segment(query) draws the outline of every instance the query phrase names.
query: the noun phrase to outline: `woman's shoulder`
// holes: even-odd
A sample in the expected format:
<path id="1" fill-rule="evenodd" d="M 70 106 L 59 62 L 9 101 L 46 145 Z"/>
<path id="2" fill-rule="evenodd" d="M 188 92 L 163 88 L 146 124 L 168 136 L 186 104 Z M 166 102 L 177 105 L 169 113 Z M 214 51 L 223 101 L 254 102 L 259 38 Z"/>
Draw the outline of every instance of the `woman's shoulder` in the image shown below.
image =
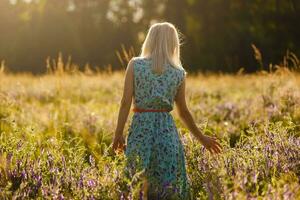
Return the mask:
<path id="1" fill-rule="evenodd" d="M 181 66 L 173 66 L 171 67 L 175 70 L 173 71 L 176 71 L 176 73 L 182 76 L 185 76 L 187 73 L 185 69 Z"/>
<path id="2" fill-rule="evenodd" d="M 130 61 L 128 62 L 132 63 L 134 70 L 140 71 L 138 70 L 143 70 L 150 64 L 146 58 L 142 57 L 132 57 Z"/>
<path id="3" fill-rule="evenodd" d="M 149 65 L 149 59 L 146 59 L 148 58 L 137 56 L 139 57 L 132 57 L 130 61 L 131 62 L 132 62 L 134 66 L 138 66 L 142 67 L 147 65 L 148 63 Z"/>

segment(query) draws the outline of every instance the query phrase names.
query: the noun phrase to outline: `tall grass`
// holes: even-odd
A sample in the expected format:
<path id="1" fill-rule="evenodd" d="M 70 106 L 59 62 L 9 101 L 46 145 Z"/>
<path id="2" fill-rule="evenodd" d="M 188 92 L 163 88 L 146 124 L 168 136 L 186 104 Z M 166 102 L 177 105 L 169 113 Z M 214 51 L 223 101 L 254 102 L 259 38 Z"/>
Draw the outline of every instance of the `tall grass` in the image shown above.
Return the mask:
<path id="1" fill-rule="evenodd" d="M 47 63 L 48 74 L 36 76 L 6 73 L 2 72 L 0 82 L 0 199 L 30 199 L 34 198 L 55 199 L 120 199 L 125 190 L 134 199 L 138 199 L 141 180 L 126 179 L 123 170 L 126 159 L 123 154 L 113 154 L 111 150 L 111 142 L 116 124 L 119 105 L 123 85 L 124 71 L 97 71 L 89 67 L 82 71 L 68 58 L 66 62 L 61 54 L 54 60 L 48 59 Z M 300 195 L 300 99 L 300 76 L 296 71 L 286 68 L 296 62 L 288 61 L 293 56 L 289 53 L 285 63 L 269 72 L 260 72 L 252 74 L 220 75 L 187 75 L 187 101 L 198 127 L 209 135 L 217 135 L 223 146 L 223 154 L 212 156 L 197 142 L 180 120 L 176 111 L 172 111 L 185 151 L 189 180 L 191 184 L 191 192 L 194 199 L 297 199 Z M 124 132 L 126 136 L 133 112 L 130 113 Z"/>

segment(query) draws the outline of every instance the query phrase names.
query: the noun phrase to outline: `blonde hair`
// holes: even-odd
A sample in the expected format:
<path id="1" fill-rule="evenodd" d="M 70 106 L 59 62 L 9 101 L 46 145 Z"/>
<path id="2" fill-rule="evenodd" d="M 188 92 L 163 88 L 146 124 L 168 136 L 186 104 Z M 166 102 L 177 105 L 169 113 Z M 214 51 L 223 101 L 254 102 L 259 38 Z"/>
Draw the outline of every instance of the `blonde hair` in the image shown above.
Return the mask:
<path id="1" fill-rule="evenodd" d="M 169 64 L 176 68 L 183 69 L 182 64 L 180 58 L 180 44 L 179 35 L 177 30 L 174 25 L 168 22 L 161 23 L 156 23 L 151 26 L 148 32 L 144 42 L 142 48 L 140 56 L 143 57 L 152 59 L 152 68 L 155 73 L 160 74 L 163 72 L 164 65 Z"/>

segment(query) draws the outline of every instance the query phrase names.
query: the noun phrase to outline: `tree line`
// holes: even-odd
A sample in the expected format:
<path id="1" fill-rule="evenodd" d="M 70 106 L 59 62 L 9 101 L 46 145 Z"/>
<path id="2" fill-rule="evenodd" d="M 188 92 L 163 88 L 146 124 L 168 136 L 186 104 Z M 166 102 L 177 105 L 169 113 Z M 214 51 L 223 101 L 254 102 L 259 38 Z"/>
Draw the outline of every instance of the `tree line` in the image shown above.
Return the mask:
<path id="1" fill-rule="evenodd" d="M 130 0 L 26 0 L 0 0 L 0 61 L 4 60 L 12 71 L 29 71 L 35 73 L 40 73 L 46 71 L 46 58 L 56 58 L 60 51 L 65 58 L 71 56 L 73 62 L 83 66 L 87 63 L 91 66 L 103 67 L 111 64 L 115 70 L 123 67 L 118 58 L 118 51 L 132 48 L 137 56 L 150 23 L 161 21 L 168 21 L 175 24 L 181 33 L 182 41 L 182 58 L 184 67 L 191 71 L 210 71 L 235 72 L 242 68 L 249 72 L 262 68 L 267 68 L 269 63 L 279 63 L 287 49 L 299 56 L 300 32 L 300 1 L 294 0 L 254 0 L 250 1 L 230 0 Z M 262 57 L 260 63 L 255 59 L 253 47 L 260 50 Z"/>

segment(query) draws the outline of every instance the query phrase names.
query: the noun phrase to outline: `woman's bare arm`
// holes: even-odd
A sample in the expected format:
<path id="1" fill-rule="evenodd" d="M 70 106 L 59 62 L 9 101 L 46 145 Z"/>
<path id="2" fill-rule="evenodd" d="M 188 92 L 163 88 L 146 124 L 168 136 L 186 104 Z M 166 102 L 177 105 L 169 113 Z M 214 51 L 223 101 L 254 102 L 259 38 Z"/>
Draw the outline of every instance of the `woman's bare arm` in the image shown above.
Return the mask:
<path id="1" fill-rule="evenodd" d="M 198 138 L 204 137 L 203 136 L 203 135 L 196 125 L 192 116 L 188 108 L 186 103 L 185 92 L 185 87 L 186 83 L 185 79 L 184 79 L 179 88 L 177 94 L 175 98 L 175 101 L 178 113 L 180 118 L 191 132 L 194 135 Z"/>
<path id="2" fill-rule="evenodd" d="M 221 150 L 221 146 L 216 140 L 216 138 L 212 137 L 205 136 L 198 128 L 195 123 L 193 118 L 187 106 L 186 101 L 185 95 L 186 81 L 184 76 L 184 79 L 178 89 L 175 99 L 175 101 L 178 113 L 180 118 L 184 123 L 193 135 L 212 153 L 212 149 L 215 153 L 219 153 Z"/>
<path id="3" fill-rule="evenodd" d="M 125 75 L 124 87 L 123 92 L 122 99 L 121 99 L 119 111 L 117 124 L 114 136 L 113 147 L 114 151 L 118 148 L 119 148 L 123 149 L 125 144 L 124 138 L 123 137 L 123 133 L 126 122 L 128 117 L 132 102 L 134 86 L 133 88 L 133 79 L 134 75 L 133 66 L 133 60 L 131 60 L 128 64 Z"/>

